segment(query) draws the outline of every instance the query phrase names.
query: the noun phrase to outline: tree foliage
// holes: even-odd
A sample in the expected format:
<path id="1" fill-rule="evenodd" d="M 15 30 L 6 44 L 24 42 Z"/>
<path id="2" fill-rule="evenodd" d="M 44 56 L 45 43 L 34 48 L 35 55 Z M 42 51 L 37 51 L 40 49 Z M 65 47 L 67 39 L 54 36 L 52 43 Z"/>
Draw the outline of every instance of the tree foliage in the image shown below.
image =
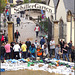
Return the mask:
<path id="1" fill-rule="evenodd" d="M 4 10 L 6 5 L 6 0 L 0 0 L 0 12 L 1 14 Z"/>
<path id="2" fill-rule="evenodd" d="M 31 3 L 40 3 L 42 1 L 40 0 L 31 0 L 30 4 Z M 24 3 L 29 3 L 29 0 L 24 0 Z"/>
<path id="3" fill-rule="evenodd" d="M 29 3 L 29 1 L 28 0 L 24 0 L 24 3 Z"/>

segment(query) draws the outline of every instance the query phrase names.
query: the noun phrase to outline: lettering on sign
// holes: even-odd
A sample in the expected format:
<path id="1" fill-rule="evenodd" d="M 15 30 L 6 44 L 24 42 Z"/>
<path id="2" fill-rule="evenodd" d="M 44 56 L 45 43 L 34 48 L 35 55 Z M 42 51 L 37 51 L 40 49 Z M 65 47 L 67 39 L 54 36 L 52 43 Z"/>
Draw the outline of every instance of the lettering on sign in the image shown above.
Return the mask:
<path id="1" fill-rule="evenodd" d="M 17 12 L 29 9 L 37 9 L 44 10 L 51 13 L 55 13 L 52 11 L 54 8 L 44 4 L 36 3 L 28 3 L 26 4 L 25 4 L 14 7 L 15 12 Z"/>

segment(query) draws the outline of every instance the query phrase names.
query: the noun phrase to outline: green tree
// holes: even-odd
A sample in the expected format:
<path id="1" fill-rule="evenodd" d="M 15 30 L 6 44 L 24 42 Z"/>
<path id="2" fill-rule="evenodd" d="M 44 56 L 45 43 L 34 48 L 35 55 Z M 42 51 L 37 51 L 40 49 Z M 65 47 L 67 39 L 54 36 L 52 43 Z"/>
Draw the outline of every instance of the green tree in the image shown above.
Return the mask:
<path id="1" fill-rule="evenodd" d="M 0 32 L 1 30 L 1 13 L 3 13 L 4 9 L 5 11 L 6 1 L 4 0 L 0 0 Z"/>
<path id="2" fill-rule="evenodd" d="M 32 3 L 40 3 L 42 1 L 40 0 L 31 0 Z"/>
<path id="3" fill-rule="evenodd" d="M 24 3 L 29 3 L 29 0 L 24 0 Z"/>
<path id="4" fill-rule="evenodd" d="M 6 5 L 6 0 L 0 0 L 0 12 L 1 14 L 4 10 Z"/>
<path id="5" fill-rule="evenodd" d="M 41 2 L 41 0 L 31 0 L 31 3 L 37 3 Z M 29 0 L 24 0 L 24 3 L 29 3 Z"/>

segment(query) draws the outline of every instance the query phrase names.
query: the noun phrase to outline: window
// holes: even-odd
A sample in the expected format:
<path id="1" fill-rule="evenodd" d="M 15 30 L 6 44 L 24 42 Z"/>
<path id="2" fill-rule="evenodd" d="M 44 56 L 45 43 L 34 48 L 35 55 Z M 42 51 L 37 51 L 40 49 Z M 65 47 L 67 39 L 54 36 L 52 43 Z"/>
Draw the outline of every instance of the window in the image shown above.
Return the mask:
<path id="1" fill-rule="evenodd" d="M 67 22 L 71 22 L 71 18 L 72 14 L 70 10 L 67 12 Z"/>
<path id="2" fill-rule="evenodd" d="M 64 23 L 62 19 L 62 17 L 59 21 L 59 39 L 63 39 L 64 37 Z"/>
<path id="3" fill-rule="evenodd" d="M 13 3 L 13 0 L 10 0 L 10 3 Z"/>

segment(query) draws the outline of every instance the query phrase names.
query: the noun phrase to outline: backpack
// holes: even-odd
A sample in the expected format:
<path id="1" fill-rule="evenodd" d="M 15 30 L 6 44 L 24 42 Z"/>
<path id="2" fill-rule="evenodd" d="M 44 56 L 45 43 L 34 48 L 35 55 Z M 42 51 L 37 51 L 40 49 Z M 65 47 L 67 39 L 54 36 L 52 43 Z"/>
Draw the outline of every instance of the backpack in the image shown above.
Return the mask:
<path id="1" fill-rule="evenodd" d="M 9 16 L 9 12 L 7 11 L 6 15 Z"/>
<path id="2" fill-rule="evenodd" d="M 1 41 L 4 41 L 4 36 L 2 35 Z"/>

